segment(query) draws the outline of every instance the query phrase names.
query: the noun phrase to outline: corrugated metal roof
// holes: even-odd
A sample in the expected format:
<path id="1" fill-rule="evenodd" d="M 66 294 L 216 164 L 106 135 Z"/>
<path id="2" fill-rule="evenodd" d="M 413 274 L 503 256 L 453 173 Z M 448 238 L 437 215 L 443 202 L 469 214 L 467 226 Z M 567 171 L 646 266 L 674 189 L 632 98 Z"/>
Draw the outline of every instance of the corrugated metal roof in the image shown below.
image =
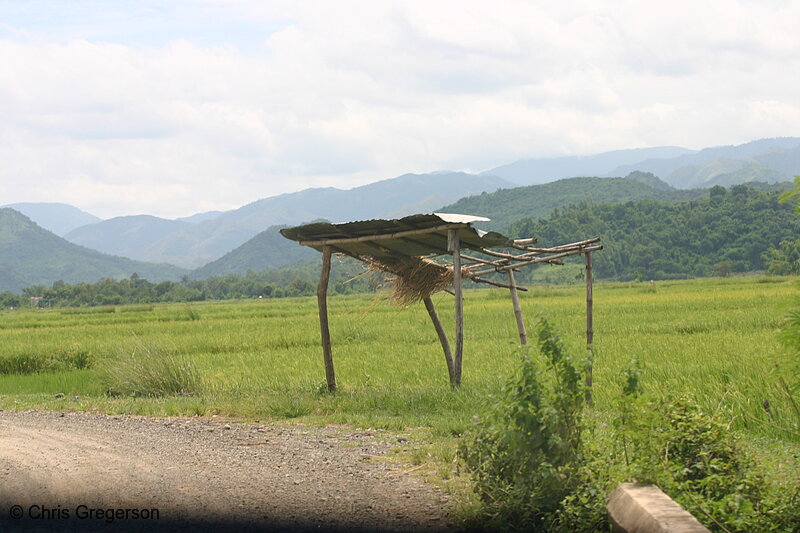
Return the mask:
<path id="1" fill-rule="evenodd" d="M 324 245 L 328 244 L 336 251 L 355 256 L 385 257 L 398 256 L 423 256 L 447 253 L 447 236 L 449 229 L 458 229 L 462 248 L 468 248 L 478 251 L 483 248 L 509 247 L 513 244 L 512 240 L 496 232 L 484 232 L 472 227 L 471 222 L 488 221 L 485 217 L 466 215 L 440 213 L 411 215 L 400 219 L 380 219 L 333 224 L 329 223 L 314 223 L 280 230 L 281 234 L 285 237 L 321 251 Z"/>

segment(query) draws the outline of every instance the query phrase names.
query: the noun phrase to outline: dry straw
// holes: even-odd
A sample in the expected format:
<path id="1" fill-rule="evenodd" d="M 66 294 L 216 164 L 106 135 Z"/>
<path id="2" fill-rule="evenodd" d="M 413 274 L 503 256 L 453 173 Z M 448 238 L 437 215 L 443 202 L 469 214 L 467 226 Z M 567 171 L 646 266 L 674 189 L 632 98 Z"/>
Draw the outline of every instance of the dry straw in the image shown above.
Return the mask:
<path id="1" fill-rule="evenodd" d="M 433 294 L 447 288 L 453 283 L 454 273 L 452 266 L 440 264 L 427 258 L 411 257 L 393 258 L 395 257 L 375 258 L 363 258 L 373 271 L 388 272 L 396 276 L 389 280 L 393 286 L 393 299 L 399 303 L 405 305 L 421 301 Z M 461 269 L 465 277 L 469 275 L 468 271 Z"/>

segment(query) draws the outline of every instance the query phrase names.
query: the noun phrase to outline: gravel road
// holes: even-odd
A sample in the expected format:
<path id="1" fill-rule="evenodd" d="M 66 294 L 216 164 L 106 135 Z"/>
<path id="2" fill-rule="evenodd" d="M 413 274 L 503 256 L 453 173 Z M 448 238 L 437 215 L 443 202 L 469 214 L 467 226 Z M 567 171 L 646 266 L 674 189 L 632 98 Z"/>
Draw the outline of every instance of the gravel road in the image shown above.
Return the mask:
<path id="1" fill-rule="evenodd" d="M 398 435 L 386 432 L 338 427 L 251 425 L 198 418 L 159 418 L 31 411 L 23 412 L 0 411 L 0 531 L 204 531 L 334 531 L 447 531 L 448 496 L 409 472 L 410 466 L 381 460 L 398 442 Z"/>

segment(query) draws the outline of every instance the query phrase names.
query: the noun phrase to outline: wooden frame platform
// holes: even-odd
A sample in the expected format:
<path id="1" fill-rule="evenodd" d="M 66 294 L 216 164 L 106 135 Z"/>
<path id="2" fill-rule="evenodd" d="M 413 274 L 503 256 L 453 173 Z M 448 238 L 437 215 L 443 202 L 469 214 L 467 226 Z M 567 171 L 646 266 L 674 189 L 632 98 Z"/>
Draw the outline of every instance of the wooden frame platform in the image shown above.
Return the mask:
<path id="1" fill-rule="evenodd" d="M 496 232 L 483 232 L 473 227 L 472 223 L 490 219 L 466 215 L 437 213 L 430 215 L 414 215 L 400 219 L 360 221 L 340 224 L 316 223 L 281 230 L 282 236 L 322 251 L 322 270 L 317 290 L 322 345 L 328 391 L 335 392 L 336 383 L 327 311 L 327 293 L 333 252 L 343 254 L 401 276 L 391 265 L 401 261 L 414 262 L 452 276 L 452 293 L 455 297 L 455 353 L 453 351 L 429 294 L 441 288 L 431 286 L 412 293 L 410 299 L 422 301 L 431 319 L 443 350 L 451 385 L 460 387 L 463 352 L 463 279 L 509 289 L 521 343 L 526 345 L 527 337 L 517 291 L 528 291 L 515 283 L 514 272 L 524 267 L 541 263 L 562 264 L 562 258 L 583 253 L 586 267 L 587 347 L 591 349 L 593 338 L 592 313 L 592 252 L 601 250 L 600 239 L 594 238 L 552 247 L 535 247 L 536 238 L 510 239 Z M 591 401 L 591 367 L 587 375 L 587 401 Z M 496 273 L 505 274 L 503 282 L 485 277 Z M 436 262 L 436 257 L 448 257 L 450 262 Z M 477 255 L 464 253 L 467 249 Z"/>

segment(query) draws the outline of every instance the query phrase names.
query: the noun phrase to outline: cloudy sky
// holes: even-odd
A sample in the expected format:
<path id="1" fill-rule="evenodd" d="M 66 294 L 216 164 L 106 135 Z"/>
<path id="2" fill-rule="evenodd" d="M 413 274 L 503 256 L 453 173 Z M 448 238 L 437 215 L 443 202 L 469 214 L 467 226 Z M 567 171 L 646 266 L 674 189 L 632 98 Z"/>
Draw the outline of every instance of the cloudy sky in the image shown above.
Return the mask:
<path id="1" fill-rule="evenodd" d="M 590 154 L 615 149 L 669 145 L 698 149 L 767 137 L 800 135 L 800 0 L 708 0 L 645 2 L 639 0 L 533 1 L 497 0 L 354 1 L 340 0 L 0 0 L 0 204 L 28 201 L 69 203 L 102 217 L 144 213 L 171 218 L 209 210 L 235 208 L 260 198 L 317 186 L 351 187 L 406 173 L 444 169 L 479 171 L 524 158 Z"/>

